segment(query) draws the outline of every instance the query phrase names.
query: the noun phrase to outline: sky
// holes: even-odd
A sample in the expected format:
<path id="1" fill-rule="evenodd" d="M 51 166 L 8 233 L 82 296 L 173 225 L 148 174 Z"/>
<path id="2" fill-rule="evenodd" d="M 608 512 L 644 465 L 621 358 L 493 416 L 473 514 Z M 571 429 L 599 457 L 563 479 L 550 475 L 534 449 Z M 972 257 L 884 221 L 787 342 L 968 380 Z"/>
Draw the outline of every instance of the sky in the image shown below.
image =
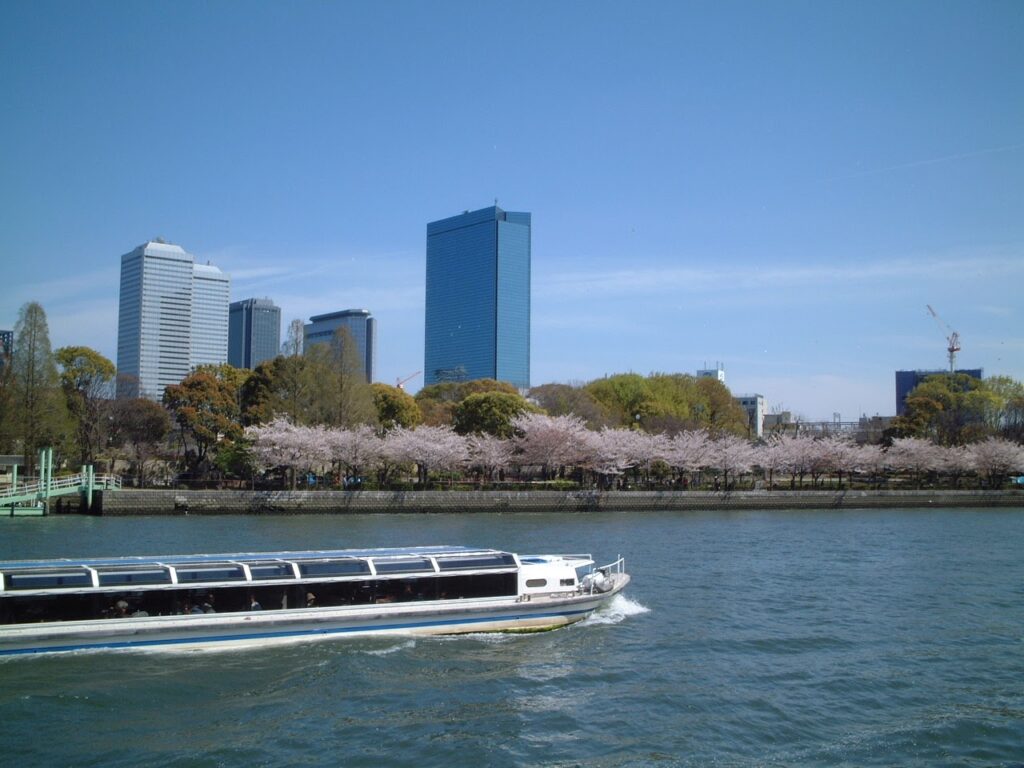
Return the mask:
<path id="1" fill-rule="evenodd" d="M 734 394 L 761 393 L 771 410 L 788 410 L 812 421 L 895 413 L 895 370 L 946 368 L 946 336 L 955 328 L 963 343 L 957 366 L 1024 379 L 1024 3 L 1016 2 L 469 2 L 0 2 L 0 328 L 13 328 L 23 302 L 40 301 L 48 315 L 52 346 L 87 345 L 115 360 L 120 255 L 160 236 L 232 275 L 232 300 L 267 295 L 282 308 L 283 321 L 349 308 L 369 308 L 379 324 L 378 379 L 392 384 L 423 369 L 426 222 L 493 205 L 532 213 L 532 383 L 577 383 L 620 372 L 693 372 L 722 363 Z"/>

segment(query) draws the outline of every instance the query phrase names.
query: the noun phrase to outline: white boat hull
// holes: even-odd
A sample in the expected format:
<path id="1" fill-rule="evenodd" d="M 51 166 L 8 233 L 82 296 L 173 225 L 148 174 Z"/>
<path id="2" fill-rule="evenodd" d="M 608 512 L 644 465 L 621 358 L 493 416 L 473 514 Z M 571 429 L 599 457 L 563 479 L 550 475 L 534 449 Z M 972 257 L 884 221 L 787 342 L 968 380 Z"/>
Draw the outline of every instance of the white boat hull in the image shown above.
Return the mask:
<path id="1" fill-rule="evenodd" d="M 261 646 L 362 635 L 432 635 L 489 632 L 525 632 L 555 629 L 584 619 L 627 585 L 628 574 L 615 574 L 611 590 L 603 593 L 533 595 L 528 599 L 510 597 L 261 611 L 235 613 L 160 616 L 5 626 L 0 629 L 0 656 L 110 649 L 148 649 L 181 650 Z"/>

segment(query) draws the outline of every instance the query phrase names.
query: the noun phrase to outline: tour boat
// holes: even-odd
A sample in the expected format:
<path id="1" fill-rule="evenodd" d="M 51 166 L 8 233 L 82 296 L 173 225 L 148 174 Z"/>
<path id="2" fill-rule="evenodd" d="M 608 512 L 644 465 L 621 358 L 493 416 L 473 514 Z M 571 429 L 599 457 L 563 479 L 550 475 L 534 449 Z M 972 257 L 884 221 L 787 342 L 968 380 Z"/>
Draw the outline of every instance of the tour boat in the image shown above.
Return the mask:
<path id="1" fill-rule="evenodd" d="M 267 644 L 365 634 L 439 634 L 540 631 L 562 627 L 585 618 L 629 584 L 622 557 L 601 568 L 590 555 L 575 554 L 522 556 L 504 551 L 455 546 L 378 549 L 49 560 L 0 562 L 0 656 L 98 649 L 201 648 Z"/>

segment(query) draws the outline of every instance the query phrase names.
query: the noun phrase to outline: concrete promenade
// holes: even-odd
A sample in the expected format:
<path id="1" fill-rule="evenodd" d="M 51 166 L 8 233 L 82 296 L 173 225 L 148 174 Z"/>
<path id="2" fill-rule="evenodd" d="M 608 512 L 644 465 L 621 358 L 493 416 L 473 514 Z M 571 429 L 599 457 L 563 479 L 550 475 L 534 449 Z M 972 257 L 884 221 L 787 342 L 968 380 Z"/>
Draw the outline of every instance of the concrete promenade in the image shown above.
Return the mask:
<path id="1" fill-rule="evenodd" d="M 680 510 L 841 509 L 935 507 L 1000 507 L 1024 509 L 1024 491 L 810 491 L 744 491 L 729 493 L 693 491 L 676 492 L 638 491 L 614 492 L 580 491 L 572 492 L 550 491 L 517 492 L 509 491 L 404 491 L 388 492 L 366 491 L 226 491 L 142 490 L 127 489 L 103 496 L 99 513 L 108 516 L 195 514 L 297 514 L 511 512 L 564 512 Z M 56 512 L 78 512 L 70 503 Z"/>

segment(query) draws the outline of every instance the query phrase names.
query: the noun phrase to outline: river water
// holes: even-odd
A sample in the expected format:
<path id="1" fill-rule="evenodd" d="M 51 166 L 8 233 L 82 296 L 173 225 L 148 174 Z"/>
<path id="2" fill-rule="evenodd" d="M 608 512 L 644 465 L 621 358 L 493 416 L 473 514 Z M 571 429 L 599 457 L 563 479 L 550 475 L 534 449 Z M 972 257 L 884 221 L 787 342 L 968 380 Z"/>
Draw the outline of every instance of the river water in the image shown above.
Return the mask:
<path id="1" fill-rule="evenodd" d="M 1024 765 L 1024 510 L 926 510 L 556 514 L 0 519 L 0 559 L 444 544 L 491 546 L 521 552 L 591 552 L 602 562 L 624 554 L 634 582 L 608 609 L 573 627 L 540 635 L 345 639 L 264 649 L 196 652 L 109 652 L 6 659 L 0 663 L 0 763 L 13 766 L 565 766 Z"/>

